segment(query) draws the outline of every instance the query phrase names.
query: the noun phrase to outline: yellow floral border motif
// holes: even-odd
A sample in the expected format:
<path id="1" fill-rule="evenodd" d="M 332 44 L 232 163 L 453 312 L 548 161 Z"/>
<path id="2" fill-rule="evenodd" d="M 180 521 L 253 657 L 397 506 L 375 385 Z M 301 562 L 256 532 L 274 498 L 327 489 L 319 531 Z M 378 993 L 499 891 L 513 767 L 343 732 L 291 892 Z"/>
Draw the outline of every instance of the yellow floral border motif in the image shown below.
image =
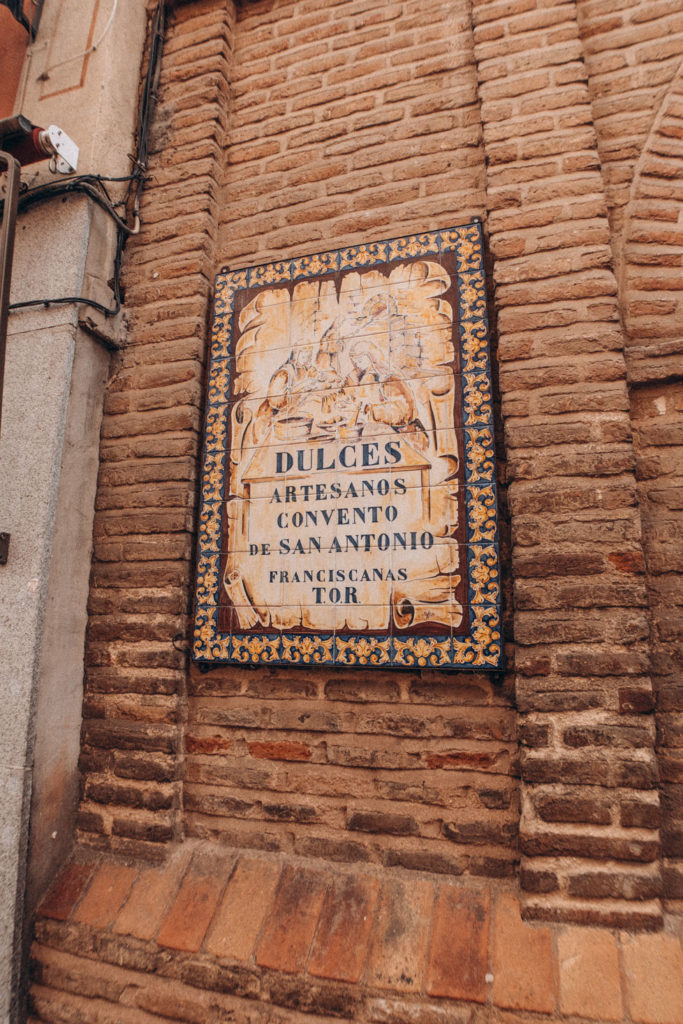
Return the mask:
<path id="1" fill-rule="evenodd" d="M 494 442 L 481 225 L 477 223 L 380 242 L 234 271 L 222 271 L 217 277 L 212 331 L 199 522 L 195 625 L 193 655 L 197 661 L 231 661 L 238 664 L 263 664 L 426 667 L 495 669 L 501 667 L 500 573 L 497 537 Z M 441 636 L 389 637 L 298 634 L 219 634 L 217 628 L 222 509 L 226 472 L 227 408 L 234 301 L 239 290 L 270 284 L 437 252 L 452 252 L 456 254 L 464 437 L 470 636 Z"/>
<path id="2" fill-rule="evenodd" d="M 391 660 L 391 640 L 360 636 L 349 639 L 336 637 L 337 659 L 337 664 L 363 665 L 373 665 L 388 664 Z"/>

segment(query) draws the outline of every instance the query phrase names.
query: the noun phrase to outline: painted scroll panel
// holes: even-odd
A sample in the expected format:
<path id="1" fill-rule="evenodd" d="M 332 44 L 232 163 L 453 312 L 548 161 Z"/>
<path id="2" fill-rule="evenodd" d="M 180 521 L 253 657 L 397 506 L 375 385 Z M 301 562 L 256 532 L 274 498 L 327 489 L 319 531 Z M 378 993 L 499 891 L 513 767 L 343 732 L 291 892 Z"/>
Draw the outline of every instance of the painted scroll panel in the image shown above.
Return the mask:
<path id="1" fill-rule="evenodd" d="M 492 667 L 500 666 L 500 597 L 490 388 L 481 229 L 475 224 L 221 274 L 217 277 L 207 404 L 193 656 L 198 660 L 246 663 Z"/>

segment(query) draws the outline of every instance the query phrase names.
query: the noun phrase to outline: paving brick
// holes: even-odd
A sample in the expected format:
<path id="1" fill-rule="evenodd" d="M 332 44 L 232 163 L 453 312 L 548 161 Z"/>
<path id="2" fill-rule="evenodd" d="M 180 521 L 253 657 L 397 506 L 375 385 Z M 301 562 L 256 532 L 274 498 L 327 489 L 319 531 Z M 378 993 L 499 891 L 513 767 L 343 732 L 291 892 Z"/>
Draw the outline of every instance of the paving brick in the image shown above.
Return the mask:
<path id="1" fill-rule="evenodd" d="M 267 913 L 271 905 L 281 868 L 277 862 L 243 856 L 239 861 L 228 885 L 205 942 L 205 949 L 214 956 L 225 957 L 245 961 L 250 957 Z"/>
<path id="2" fill-rule="evenodd" d="M 327 893 L 308 967 L 309 972 L 315 976 L 356 983 L 360 977 L 379 896 L 380 881 L 372 876 L 343 876 L 334 880 Z"/>
<path id="3" fill-rule="evenodd" d="M 551 936 L 549 928 L 529 925 L 522 921 L 518 902 L 514 897 L 505 895 L 498 898 L 495 908 L 493 970 L 493 1000 L 496 1005 L 505 1008 L 550 1013 L 555 1009 Z"/>
<path id="4" fill-rule="evenodd" d="M 437 893 L 433 921 L 432 938 L 426 977 L 426 991 L 433 996 L 470 1000 L 482 1003 L 486 1000 L 486 983 L 490 896 L 486 893 L 478 893 L 466 888 L 442 884 Z"/>
<path id="5" fill-rule="evenodd" d="M 191 863 L 184 877 L 177 896 L 161 927 L 157 940 L 159 944 L 170 948 L 196 952 L 201 946 L 234 862 L 233 858 L 200 857 L 196 856 Z"/>
<path id="6" fill-rule="evenodd" d="M 38 914 L 47 917 L 64 921 L 68 919 L 74 907 L 85 891 L 94 871 L 94 865 L 74 863 L 69 863 L 61 872 L 38 909 Z"/>
<path id="7" fill-rule="evenodd" d="M 409 882 L 388 878 L 383 885 L 378 912 L 370 943 L 364 976 L 367 983 L 382 988 L 410 991 L 417 991 L 421 989 L 427 951 L 427 947 L 434 896 L 434 887 L 432 883 L 424 881 Z"/>
<path id="8" fill-rule="evenodd" d="M 72 920 L 97 928 L 104 928 L 109 926 L 125 901 L 138 874 L 138 869 L 105 862 L 97 870 L 86 894 L 72 915 Z"/>
<path id="9" fill-rule="evenodd" d="M 123 935 L 130 935 L 143 940 L 151 940 L 156 935 L 170 905 L 176 894 L 189 859 L 189 853 L 184 852 L 162 867 L 143 869 L 135 883 L 128 899 L 114 922 L 113 931 Z"/>
<path id="10" fill-rule="evenodd" d="M 622 950 L 628 1007 L 633 1021 L 639 1024 L 680 1024 L 683 1020 L 683 955 L 679 939 L 672 935 L 661 933 L 635 935 L 622 939 Z"/>
<path id="11" fill-rule="evenodd" d="M 323 873 L 306 868 L 298 869 L 288 865 L 283 871 L 273 904 L 257 950 L 256 959 L 259 965 L 287 972 L 302 971 L 308 956 L 325 895 L 328 879 Z"/>
<path id="12" fill-rule="evenodd" d="M 623 1020 L 623 1008 L 617 946 L 614 935 L 606 930 L 577 927 L 567 927 L 558 937 L 559 983 L 560 1010 L 566 1014 L 574 1014 L 594 1020 L 619 1021 Z"/>

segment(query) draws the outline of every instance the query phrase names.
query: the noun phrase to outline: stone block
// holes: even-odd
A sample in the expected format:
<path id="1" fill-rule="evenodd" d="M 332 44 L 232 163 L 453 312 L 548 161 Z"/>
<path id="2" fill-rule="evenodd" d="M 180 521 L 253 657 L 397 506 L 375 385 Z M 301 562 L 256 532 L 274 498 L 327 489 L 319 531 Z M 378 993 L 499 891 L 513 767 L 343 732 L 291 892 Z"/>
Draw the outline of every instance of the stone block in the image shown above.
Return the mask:
<path id="1" fill-rule="evenodd" d="M 665 933 L 625 936 L 622 940 L 622 950 L 628 1007 L 633 1021 L 639 1024 L 680 1024 L 683 1019 L 683 955 L 680 941 L 676 936 Z"/>
<path id="2" fill-rule="evenodd" d="M 493 1000 L 496 1005 L 507 1009 L 532 1011 L 540 1013 L 552 1013 L 555 1008 L 555 1000 L 551 935 L 549 928 L 527 924 L 522 921 L 518 902 L 513 896 L 502 896 L 497 899 L 495 910 L 493 968 Z"/>
<path id="3" fill-rule="evenodd" d="M 489 922 L 489 895 L 472 892 L 463 887 L 443 885 L 438 890 L 434 912 L 432 938 L 426 976 L 426 991 L 432 996 L 473 1001 L 483 1003 L 486 998 L 486 977 Z"/>
<path id="4" fill-rule="evenodd" d="M 603 1021 L 622 1021 L 623 1012 L 617 943 L 613 934 L 605 930 L 580 927 L 567 927 L 558 937 L 559 985 L 560 1010 L 565 1014 Z"/>

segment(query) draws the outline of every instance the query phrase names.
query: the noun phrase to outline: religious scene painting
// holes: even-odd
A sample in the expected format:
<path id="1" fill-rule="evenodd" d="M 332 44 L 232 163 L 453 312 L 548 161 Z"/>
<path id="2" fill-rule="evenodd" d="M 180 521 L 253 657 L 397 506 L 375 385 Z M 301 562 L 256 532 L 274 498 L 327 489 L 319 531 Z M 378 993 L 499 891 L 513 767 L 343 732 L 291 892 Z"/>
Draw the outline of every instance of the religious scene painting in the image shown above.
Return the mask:
<path id="1" fill-rule="evenodd" d="M 231 661 L 239 663 L 499 667 L 501 654 L 499 577 L 491 399 L 481 228 L 479 223 L 217 275 L 206 419 L 196 600 L 194 657 L 201 661 Z"/>

